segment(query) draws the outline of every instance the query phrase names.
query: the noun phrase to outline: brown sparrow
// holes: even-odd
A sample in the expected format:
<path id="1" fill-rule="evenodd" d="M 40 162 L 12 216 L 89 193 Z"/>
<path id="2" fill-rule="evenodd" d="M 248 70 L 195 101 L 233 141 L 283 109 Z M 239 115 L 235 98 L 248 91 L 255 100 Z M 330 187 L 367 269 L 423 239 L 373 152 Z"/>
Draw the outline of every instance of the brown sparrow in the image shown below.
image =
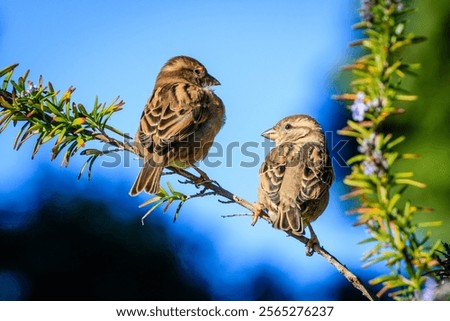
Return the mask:
<path id="1" fill-rule="evenodd" d="M 212 77 L 200 62 L 190 57 L 184 56 L 177 56 L 169 60 L 162 68 L 157 77 L 153 92 L 145 106 L 135 138 L 135 145 L 139 153 L 144 159 L 144 164 L 129 194 L 133 196 L 144 190 L 149 193 L 158 193 L 160 184 L 160 178 L 164 167 L 171 166 L 177 168 L 184 168 L 192 166 L 196 162 L 205 158 L 211 146 L 216 135 L 224 124 L 225 114 L 224 106 L 220 98 L 211 90 L 211 86 L 220 85 L 219 81 Z"/>
<path id="2" fill-rule="evenodd" d="M 334 178 L 334 174 L 330 158 L 327 151 L 325 137 L 320 125 L 312 117 L 305 115 L 294 115 L 285 118 L 280 121 L 272 128 L 262 133 L 263 137 L 275 141 L 275 146 L 267 156 L 259 171 L 260 181 L 258 192 L 258 199 L 257 210 L 254 216 L 253 224 L 256 223 L 262 209 L 266 210 L 274 227 L 298 235 L 303 235 L 305 226 L 309 227 L 311 234 L 311 238 L 307 245 L 306 254 L 312 256 L 314 245 L 319 242 L 310 224 L 324 212 L 329 200 L 329 189 Z"/>

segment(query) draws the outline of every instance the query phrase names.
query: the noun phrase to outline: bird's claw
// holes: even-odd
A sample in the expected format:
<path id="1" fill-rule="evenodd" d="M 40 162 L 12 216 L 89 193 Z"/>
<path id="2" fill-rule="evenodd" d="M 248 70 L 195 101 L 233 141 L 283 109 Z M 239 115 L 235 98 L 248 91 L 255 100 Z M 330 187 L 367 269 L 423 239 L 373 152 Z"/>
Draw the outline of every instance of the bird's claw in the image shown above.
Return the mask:
<path id="1" fill-rule="evenodd" d="M 259 218 L 260 216 L 261 218 L 262 208 L 260 204 L 254 204 L 255 211 L 253 213 L 252 217 L 252 221 L 251 225 L 254 226 L 257 222 Z"/>
<path id="2" fill-rule="evenodd" d="M 313 235 L 309 240 L 306 245 L 306 254 L 307 256 L 311 256 L 313 255 L 315 251 L 314 249 L 316 245 L 319 246 L 320 244 L 318 239 L 316 235 Z"/>
<path id="3" fill-rule="evenodd" d="M 192 167 L 200 176 L 192 181 L 194 182 L 194 183 L 196 187 L 197 187 L 207 182 L 213 182 L 205 172 L 196 166 L 194 165 L 192 165 Z"/>

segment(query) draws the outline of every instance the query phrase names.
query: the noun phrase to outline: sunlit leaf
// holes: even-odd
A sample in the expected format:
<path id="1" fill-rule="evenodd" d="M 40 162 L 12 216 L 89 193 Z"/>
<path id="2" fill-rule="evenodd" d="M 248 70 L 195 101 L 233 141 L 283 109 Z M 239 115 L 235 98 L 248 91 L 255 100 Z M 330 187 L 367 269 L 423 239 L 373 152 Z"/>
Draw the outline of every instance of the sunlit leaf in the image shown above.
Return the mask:
<path id="1" fill-rule="evenodd" d="M 403 101 L 413 101 L 417 100 L 418 97 L 415 95 L 396 95 L 395 98 L 396 100 Z"/>
<path id="2" fill-rule="evenodd" d="M 428 222 L 422 222 L 418 223 L 418 227 L 423 228 L 431 228 L 438 227 L 443 225 L 443 222 L 441 221 L 432 221 Z"/>
<path id="3" fill-rule="evenodd" d="M 394 208 L 397 203 L 401 198 L 401 195 L 399 194 L 394 194 L 390 200 L 388 204 L 387 210 L 389 213 L 393 211 Z"/>
<path id="4" fill-rule="evenodd" d="M 426 184 L 410 179 L 404 178 L 397 178 L 399 179 L 395 179 L 396 184 L 402 184 L 414 186 L 420 188 L 425 188 L 426 186 Z"/>

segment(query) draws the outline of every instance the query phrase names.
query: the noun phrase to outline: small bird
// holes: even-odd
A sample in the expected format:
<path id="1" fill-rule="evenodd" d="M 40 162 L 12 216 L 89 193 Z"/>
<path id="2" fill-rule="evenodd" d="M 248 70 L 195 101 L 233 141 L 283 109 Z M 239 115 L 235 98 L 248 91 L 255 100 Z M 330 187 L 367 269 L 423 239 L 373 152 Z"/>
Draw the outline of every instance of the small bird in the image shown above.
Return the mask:
<path id="1" fill-rule="evenodd" d="M 258 191 L 258 201 L 252 222 L 255 224 L 263 209 L 267 210 L 269 217 L 274 227 L 298 235 L 303 235 L 305 226 L 309 227 L 312 236 L 306 247 L 306 254 L 311 257 L 315 245 L 320 243 L 310 224 L 321 215 L 327 206 L 329 199 L 329 190 L 334 178 L 334 174 L 330 158 L 327 151 L 325 136 L 318 122 L 308 115 L 293 115 L 280 120 L 274 127 L 262 133 L 263 137 L 275 141 L 275 146 L 268 154 L 259 171 L 260 181 Z"/>
<path id="2" fill-rule="evenodd" d="M 135 138 L 135 146 L 144 159 L 144 164 L 129 194 L 133 196 L 143 191 L 153 194 L 159 191 L 160 179 L 164 167 L 186 168 L 205 158 L 211 146 L 216 135 L 224 124 L 225 116 L 225 110 L 222 100 L 212 91 L 211 86 L 220 85 L 220 82 L 208 73 L 206 68 L 196 59 L 186 56 L 177 56 L 170 59 L 162 68 L 158 74 L 152 94 L 145 106 Z"/>

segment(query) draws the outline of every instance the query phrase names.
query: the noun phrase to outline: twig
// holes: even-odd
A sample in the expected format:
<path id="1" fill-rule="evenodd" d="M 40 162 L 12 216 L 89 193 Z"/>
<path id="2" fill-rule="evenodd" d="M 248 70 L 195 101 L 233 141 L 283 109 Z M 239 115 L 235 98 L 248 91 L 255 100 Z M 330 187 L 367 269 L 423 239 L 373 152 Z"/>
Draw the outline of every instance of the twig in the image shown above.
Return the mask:
<path id="1" fill-rule="evenodd" d="M 166 171 L 162 173 L 162 176 L 167 176 L 177 174 L 177 173 L 171 171 L 167 172 L 169 171 Z"/>
<path id="2" fill-rule="evenodd" d="M 218 199 L 218 203 L 219 202 L 223 204 L 229 204 L 236 203 L 234 201 L 230 200 L 222 200 Z"/>
<path id="3" fill-rule="evenodd" d="M 200 197 L 202 197 L 215 195 L 217 194 L 213 191 L 209 192 L 205 192 L 204 190 L 200 192 L 192 195 L 189 195 L 188 198 L 189 199 Z"/>
<path id="4" fill-rule="evenodd" d="M 206 189 L 212 191 L 212 194 L 218 195 L 238 204 L 247 209 L 253 214 L 256 210 L 253 204 L 223 188 L 214 181 L 207 180 L 205 181 L 201 181 L 201 177 L 198 177 L 191 173 L 183 169 L 169 167 L 167 168 L 186 178 L 185 184 L 191 183 L 197 187 L 202 186 Z M 379 299 L 366 288 L 358 277 L 349 270 L 346 266 L 341 263 L 332 255 L 322 247 L 318 245 L 314 245 L 314 251 L 323 257 L 339 271 L 356 289 L 360 290 L 365 297 L 370 300 L 377 300 Z M 104 135 L 98 135 L 95 137 L 101 141 L 106 142 L 142 157 L 134 147 L 130 145 Z M 309 240 L 307 237 L 286 233 L 290 236 L 296 239 L 306 245 Z M 270 219 L 267 213 L 261 211 L 261 218 L 271 223 Z"/>
<path id="5" fill-rule="evenodd" d="M 223 215 L 220 217 L 224 218 L 238 217 L 247 216 L 252 216 L 252 214 L 246 213 L 237 213 L 239 214 L 235 214 Z"/>

